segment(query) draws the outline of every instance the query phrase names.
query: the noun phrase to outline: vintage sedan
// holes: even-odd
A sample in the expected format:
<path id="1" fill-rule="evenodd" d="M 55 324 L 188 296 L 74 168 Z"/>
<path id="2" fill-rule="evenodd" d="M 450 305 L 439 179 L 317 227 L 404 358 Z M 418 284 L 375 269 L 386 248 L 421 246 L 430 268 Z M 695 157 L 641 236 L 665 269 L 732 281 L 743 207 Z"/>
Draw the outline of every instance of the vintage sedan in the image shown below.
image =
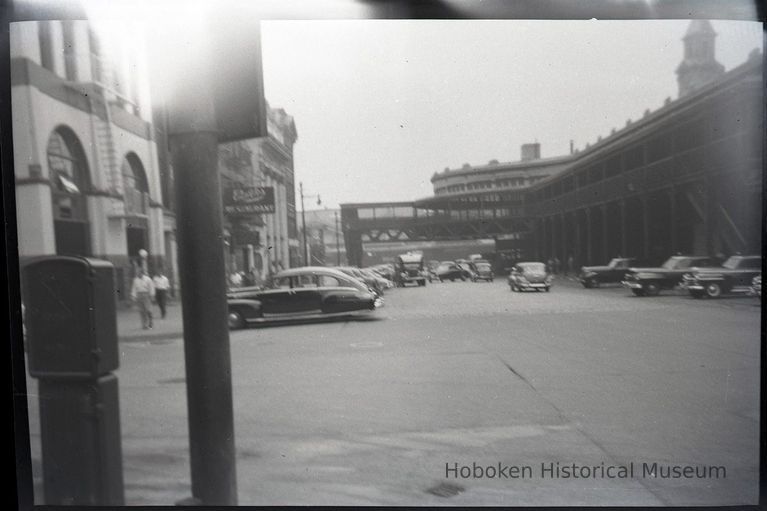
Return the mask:
<path id="1" fill-rule="evenodd" d="M 383 299 L 377 295 L 363 283 L 335 269 L 323 267 L 301 267 L 282 271 L 274 275 L 270 289 L 242 288 L 228 294 L 228 321 L 231 329 L 241 328 L 251 324 L 295 320 L 306 320 L 366 315 L 383 306 Z"/>
<path id="2" fill-rule="evenodd" d="M 636 259 L 632 258 L 614 258 L 605 266 L 585 266 L 581 268 L 578 279 L 585 288 L 594 288 L 607 283 L 620 283 L 628 269 L 635 264 Z"/>
<path id="3" fill-rule="evenodd" d="M 490 282 L 494 281 L 494 272 L 491 264 L 487 261 L 484 260 L 474 261 L 474 267 L 476 271 L 474 281 L 483 280 Z"/>
<path id="4" fill-rule="evenodd" d="M 553 276 L 548 272 L 545 264 L 541 262 L 522 262 L 515 265 L 512 269 L 508 277 L 508 283 L 512 292 L 513 291 L 534 290 L 539 291 L 543 290 L 548 292 L 553 284 Z"/>
<path id="5" fill-rule="evenodd" d="M 359 268 L 342 266 L 343 267 L 335 267 L 335 269 L 363 283 L 375 293 L 379 296 L 383 296 L 385 286 L 381 284 L 376 277 L 369 275 Z"/>
<path id="6" fill-rule="evenodd" d="M 462 268 L 452 261 L 442 261 L 436 270 L 437 277 L 442 283 L 446 280 L 454 281 L 459 280 L 465 281 L 466 277 Z"/>
<path id="7" fill-rule="evenodd" d="M 704 256 L 680 256 L 673 256 L 663 263 L 662 267 L 652 268 L 629 268 L 622 282 L 623 286 L 631 290 L 635 296 L 653 296 L 658 295 L 662 289 L 673 289 L 681 283 L 684 274 L 688 272 L 694 267 L 710 266 L 714 263 L 711 258 Z"/>
<path id="8" fill-rule="evenodd" d="M 465 279 L 469 279 L 473 281 L 476 279 L 476 270 L 474 264 L 470 261 L 462 259 L 458 259 L 456 263 L 462 271 L 463 275 Z"/>
<path id="9" fill-rule="evenodd" d="M 749 293 L 754 278 L 761 273 L 762 260 L 761 256 L 755 255 L 749 256 L 735 255 L 727 259 L 721 267 L 709 268 L 695 268 L 683 276 L 682 284 L 695 299 L 705 296 L 712 298 L 717 298 L 724 294 Z"/>

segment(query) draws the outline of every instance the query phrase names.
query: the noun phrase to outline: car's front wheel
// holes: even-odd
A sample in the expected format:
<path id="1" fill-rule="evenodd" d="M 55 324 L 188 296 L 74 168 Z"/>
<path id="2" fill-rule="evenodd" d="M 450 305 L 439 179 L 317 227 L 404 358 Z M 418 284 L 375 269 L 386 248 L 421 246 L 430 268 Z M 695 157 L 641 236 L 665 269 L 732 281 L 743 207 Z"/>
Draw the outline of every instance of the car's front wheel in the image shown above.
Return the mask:
<path id="1" fill-rule="evenodd" d="M 632 289 L 632 293 L 636 296 L 640 297 L 645 296 L 645 291 L 642 289 Z"/>
<path id="2" fill-rule="evenodd" d="M 709 283 L 705 289 L 706 295 L 711 298 L 716 298 L 720 297 L 722 293 L 722 289 L 720 284 L 716 283 Z"/>
<path id="3" fill-rule="evenodd" d="M 230 330 L 234 330 L 243 328 L 244 324 L 244 320 L 242 316 L 239 312 L 235 311 L 229 311 L 228 316 L 228 323 Z"/>
<path id="4" fill-rule="evenodd" d="M 660 290 L 659 285 L 653 282 L 644 285 L 643 289 L 646 296 L 655 296 L 659 294 Z"/>

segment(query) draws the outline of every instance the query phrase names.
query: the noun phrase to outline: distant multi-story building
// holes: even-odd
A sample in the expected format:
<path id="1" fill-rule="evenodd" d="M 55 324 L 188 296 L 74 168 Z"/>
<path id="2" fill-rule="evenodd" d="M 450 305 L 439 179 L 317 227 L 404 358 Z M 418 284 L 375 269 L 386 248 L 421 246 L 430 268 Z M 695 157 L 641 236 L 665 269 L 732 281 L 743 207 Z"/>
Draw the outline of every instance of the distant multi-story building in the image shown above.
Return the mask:
<path id="1" fill-rule="evenodd" d="M 222 190 L 235 186 L 256 186 L 274 188 L 275 212 L 246 216 L 224 216 L 225 238 L 228 253 L 227 271 L 253 271 L 263 279 L 272 271 L 299 265 L 300 259 L 298 232 L 296 220 L 293 150 L 297 137 L 294 120 L 282 109 L 267 107 L 267 137 L 223 144 L 219 145 L 219 169 L 222 181 Z M 251 233 L 251 236 L 239 236 L 242 232 Z"/>
<path id="2" fill-rule="evenodd" d="M 101 40 L 98 30 L 87 21 L 36 21 L 11 23 L 10 30 L 13 133 L 19 250 L 20 260 L 42 255 L 65 254 L 97 257 L 111 261 L 116 266 L 118 291 L 124 296 L 133 268 L 140 265 L 156 268 L 168 264 L 165 232 L 173 229 L 172 216 L 165 213 L 150 99 L 144 39 L 138 26 L 124 30 L 125 37 L 120 37 L 121 30 L 110 31 L 109 42 Z M 144 250 L 149 254 L 146 260 L 140 257 Z"/>
<path id="3" fill-rule="evenodd" d="M 518 190 L 529 186 L 563 170 L 571 159 L 569 155 L 550 158 L 541 158 L 540 143 L 524 144 L 521 149 L 521 160 L 501 163 L 497 160 L 492 160 L 484 165 L 472 165 L 465 163 L 461 168 L 455 169 L 445 168 L 443 172 L 435 173 L 431 179 L 433 185 L 435 197 L 448 196 L 455 196 L 469 192 Z"/>

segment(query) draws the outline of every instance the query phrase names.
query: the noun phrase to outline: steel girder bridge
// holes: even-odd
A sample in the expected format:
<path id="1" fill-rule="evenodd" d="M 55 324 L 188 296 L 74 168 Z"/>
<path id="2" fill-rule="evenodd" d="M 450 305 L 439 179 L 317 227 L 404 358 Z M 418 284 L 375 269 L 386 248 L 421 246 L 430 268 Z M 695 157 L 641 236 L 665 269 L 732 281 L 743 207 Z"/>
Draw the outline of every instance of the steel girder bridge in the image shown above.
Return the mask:
<path id="1" fill-rule="evenodd" d="M 510 193 L 489 192 L 462 196 L 436 197 L 410 202 L 385 202 L 341 205 L 341 218 L 348 263 L 354 265 L 363 266 L 363 243 L 448 241 L 497 238 L 512 238 L 519 249 L 532 247 L 533 219 L 525 215 L 520 192 Z"/>

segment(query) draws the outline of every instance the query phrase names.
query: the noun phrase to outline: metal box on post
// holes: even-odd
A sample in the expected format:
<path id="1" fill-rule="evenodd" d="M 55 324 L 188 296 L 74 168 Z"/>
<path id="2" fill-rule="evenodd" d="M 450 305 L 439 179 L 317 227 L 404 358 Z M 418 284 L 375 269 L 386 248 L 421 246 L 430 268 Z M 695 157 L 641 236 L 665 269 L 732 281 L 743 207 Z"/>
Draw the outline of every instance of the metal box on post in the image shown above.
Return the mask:
<path id="1" fill-rule="evenodd" d="M 124 505 L 118 378 L 112 373 L 119 365 L 114 268 L 110 262 L 80 257 L 50 256 L 29 262 L 23 269 L 23 289 L 29 373 L 39 380 L 39 394 L 42 460 L 45 505 Z"/>
<path id="2" fill-rule="evenodd" d="M 117 342 L 116 299 L 113 266 L 110 262 L 81 257 L 54 256 L 39 259 L 28 263 L 24 269 L 24 280 L 25 322 L 27 330 L 29 371 L 32 377 L 92 378 L 109 373 L 119 367 L 119 356 Z"/>

